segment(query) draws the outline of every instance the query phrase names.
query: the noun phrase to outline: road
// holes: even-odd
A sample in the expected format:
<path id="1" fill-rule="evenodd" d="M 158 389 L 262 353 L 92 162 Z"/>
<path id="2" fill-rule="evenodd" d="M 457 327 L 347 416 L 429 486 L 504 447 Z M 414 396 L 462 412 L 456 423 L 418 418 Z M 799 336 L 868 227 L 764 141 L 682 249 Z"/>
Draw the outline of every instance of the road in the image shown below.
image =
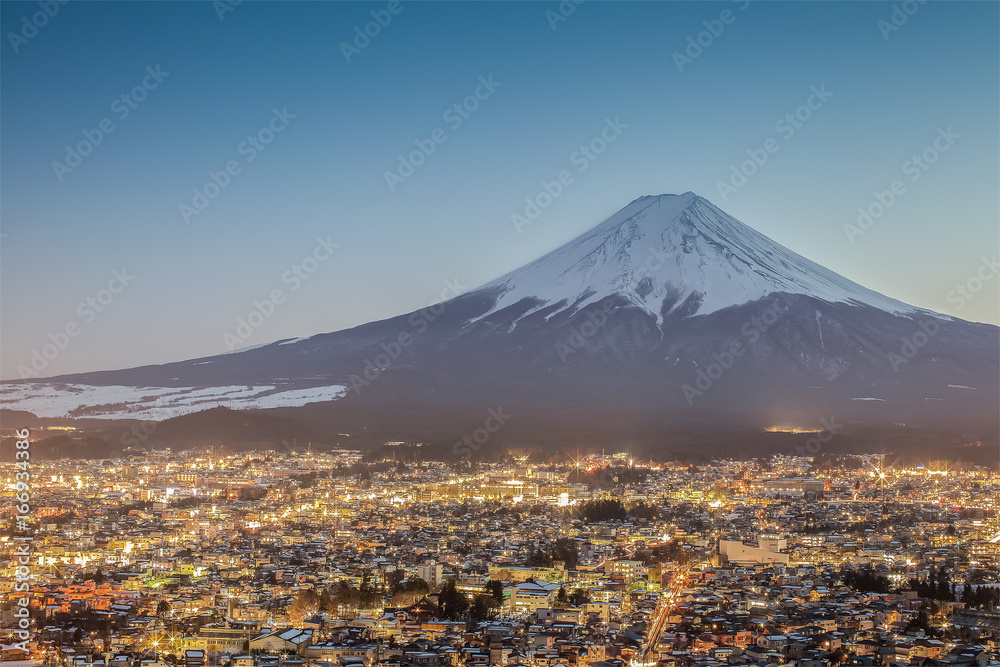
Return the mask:
<path id="1" fill-rule="evenodd" d="M 638 654 L 637 659 L 632 661 L 632 667 L 648 667 L 656 664 L 656 659 L 650 660 L 650 655 L 656 655 L 660 637 L 666 625 L 670 613 L 675 607 L 684 589 L 687 585 L 688 575 L 701 562 L 693 562 L 687 565 L 681 566 L 672 574 L 669 586 L 662 590 L 654 616 L 654 620 L 648 628 L 643 644 Z"/>

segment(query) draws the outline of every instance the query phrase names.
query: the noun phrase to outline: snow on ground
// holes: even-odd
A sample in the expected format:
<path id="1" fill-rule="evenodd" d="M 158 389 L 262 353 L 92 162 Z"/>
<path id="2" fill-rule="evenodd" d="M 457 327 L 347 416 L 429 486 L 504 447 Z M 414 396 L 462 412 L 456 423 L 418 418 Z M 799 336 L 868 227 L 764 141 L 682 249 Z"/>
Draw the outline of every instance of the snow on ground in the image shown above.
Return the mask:
<path id="1" fill-rule="evenodd" d="M 287 345 L 296 343 L 302 341 L 307 340 L 307 337 L 298 337 L 292 339 L 286 340 L 278 343 L 278 345 Z"/>
<path id="2" fill-rule="evenodd" d="M 339 398 L 346 394 L 347 387 L 342 385 L 335 385 L 295 390 L 291 390 L 260 396 L 256 398 L 245 399 L 241 407 L 257 409 L 298 406 L 310 403 L 327 401 Z"/>
<path id="3" fill-rule="evenodd" d="M 885 399 L 870 397 L 856 397 L 851 399 L 851 400 L 860 401 L 880 401 L 884 402 Z"/>
<path id="4" fill-rule="evenodd" d="M 138 419 L 161 420 L 218 407 L 237 409 L 259 409 L 285 407 L 296 407 L 310 403 L 334 400 L 346 395 L 347 387 L 343 385 L 322 386 L 304 389 L 282 390 L 272 385 L 239 385 L 219 387 L 147 387 L 68 385 L 49 385 L 38 383 L 0 385 L 0 403 L 4 408 L 27 411 L 44 418 L 88 417 L 110 419 Z"/>
<path id="5" fill-rule="evenodd" d="M 951 388 L 961 389 L 972 390 L 977 390 L 976 388 L 962 385 L 957 385 L 949 384 L 948 387 Z"/>

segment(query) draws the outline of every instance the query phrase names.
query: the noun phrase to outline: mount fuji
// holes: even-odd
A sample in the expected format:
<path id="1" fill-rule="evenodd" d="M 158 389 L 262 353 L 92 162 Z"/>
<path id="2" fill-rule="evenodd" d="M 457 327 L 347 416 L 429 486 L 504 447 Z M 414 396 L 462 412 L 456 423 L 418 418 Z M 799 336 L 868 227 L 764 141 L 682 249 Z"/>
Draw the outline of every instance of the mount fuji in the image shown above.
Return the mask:
<path id="1" fill-rule="evenodd" d="M 827 428 L 829 424 L 925 428 L 956 444 L 996 442 L 1000 393 L 1000 331 L 996 326 L 968 322 L 902 303 L 857 284 L 777 244 L 693 193 L 641 197 L 586 233 L 521 268 L 439 305 L 341 331 L 281 341 L 223 355 L 169 364 L 4 383 L 0 388 L 3 407 L 51 419 L 162 420 L 220 407 L 271 411 L 318 434 L 332 433 L 370 444 L 399 440 L 449 445 L 491 423 L 490 446 L 560 447 L 627 446 L 649 452 L 738 448 L 742 439 L 765 430 Z"/>
<path id="2" fill-rule="evenodd" d="M 810 295 L 830 303 L 854 303 L 878 308 L 896 314 L 914 314 L 921 311 L 868 290 L 786 249 L 728 215 L 704 199 L 689 192 L 678 196 L 648 196 L 639 198 L 595 228 L 536 261 L 480 288 L 484 291 L 495 290 L 501 295 L 489 312 L 493 313 L 527 298 L 549 304 L 567 301 L 566 308 L 581 309 L 614 292 L 630 304 L 653 315 L 660 326 L 669 314 L 704 315 L 779 293 Z"/>

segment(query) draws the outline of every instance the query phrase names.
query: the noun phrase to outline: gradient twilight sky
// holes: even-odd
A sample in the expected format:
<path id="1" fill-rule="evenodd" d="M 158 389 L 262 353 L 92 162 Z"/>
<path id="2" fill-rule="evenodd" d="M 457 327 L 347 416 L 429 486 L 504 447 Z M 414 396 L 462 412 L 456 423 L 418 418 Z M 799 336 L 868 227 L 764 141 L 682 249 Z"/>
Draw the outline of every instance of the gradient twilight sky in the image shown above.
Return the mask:
<path id="1" fill-rule="evenodd" d="M 877 22 L 892 20 L 891 2 L 756 2 L 586 2 L 553 30 L 545 13 L 559 11 L 555 2 L 409 2 L 348 64 L 340 46 L 388 3 L 244 1 L 221 18 L 212 2 L 89 2 L 73 0 L 15 50 L 9 35 L 40 8 L 37 2 L 2 2 L 0 209 L 4 237 L 0 246 L 0 377 L 11 380 L 52 335 L 74 322 L 80 329 L 41 375 L 161 363 L 225 352 L 223 335 L 276 287 L 288 296 L 247 345 L 345 328 L 421 308 L 449 293 L 446 280 L 471 288 L 524 264 L 585 231 L 640 195 L 694 191 L 781 244 L 856 281 L 902 301 L 976 321 L 999 323 L 1000 277 L 980 266 L 998 250 L 998 117 L 998 3 L 927 1 L 886 39 Z M 629 127 L 532 224 L 516 232 L 510 216 L 569 164 L 571 154 L 616 116 Z M 850 243 L 843 227 L 897 178 L 907 189 L 876 223 Z M 383 175 L 438 127 L 448 139 L 392 193 Z M 772 136 L 781 146 L 743 187 L 723 199 L 716 184 Z M 187 225 L 178 209 L 231 159 L 242 171 Z M 60 182 L 51 166 L 107 117 L 115 128 Z M 736 18 L 681 72 L 671 57 L 728 8 Z M 775 131 L 775 122 L 807 101 L 812 85 L 834 93 L 789 139 Z M 281 277 L 315 249 L 319 236 L 341 245 L 294 292 Z M 275 107 L 296 116 L 250 163 L 237 147 L 270 122 Z M 959 137 L 914 183 L 903 166 L 949 128 Z M 480 76 L 501 84 L 457 129 L 442 114 L 475 91 Z M 143 82 L 147 66 L 169 74 L 122 120 L 117 98 Z M 86 307 L 121 269 L 135 278 L 98 313 Z M 989 278 L 966 304 L 948 294 L 978 273 Z"/>

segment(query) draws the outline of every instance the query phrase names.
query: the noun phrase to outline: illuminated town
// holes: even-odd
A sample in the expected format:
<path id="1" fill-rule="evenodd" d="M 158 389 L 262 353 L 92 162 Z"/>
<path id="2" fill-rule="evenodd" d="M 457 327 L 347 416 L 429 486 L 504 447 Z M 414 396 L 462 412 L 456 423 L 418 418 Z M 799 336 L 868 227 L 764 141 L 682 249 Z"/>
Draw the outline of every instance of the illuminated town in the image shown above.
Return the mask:
<path id="1" fill-rule="evenodd" d="M 496 462 L 418 460 L 419 447 L 390 443 L 372 453 L 344 450 L 223 453 L 214 450 L 137 452 L 122 459 L 31 461 L 34 524 L 19 532 L 8 512 L 3 521 L 3 659 L 58 665 L 114 667 L 446 667 L 677 667 L 729 665 L 995 665 L 1000 655 L 1000 617 L 997 608 L 1000 478 L 986 468 L 936 461 L 907 468 L 876 455 L 812 458 L 787 456 L 696 465 L 632 460 L 628 454 L 576 455 L 552 463 L 510 451 Z M 18 536 L 31 534 L 30 593 L 15 591 Z M 17 599 L 28 597 L 30 641 L 17 641 Z M 2 471 L 7 508 L 15 504 L 15 464 L 6 462 Z"/>

